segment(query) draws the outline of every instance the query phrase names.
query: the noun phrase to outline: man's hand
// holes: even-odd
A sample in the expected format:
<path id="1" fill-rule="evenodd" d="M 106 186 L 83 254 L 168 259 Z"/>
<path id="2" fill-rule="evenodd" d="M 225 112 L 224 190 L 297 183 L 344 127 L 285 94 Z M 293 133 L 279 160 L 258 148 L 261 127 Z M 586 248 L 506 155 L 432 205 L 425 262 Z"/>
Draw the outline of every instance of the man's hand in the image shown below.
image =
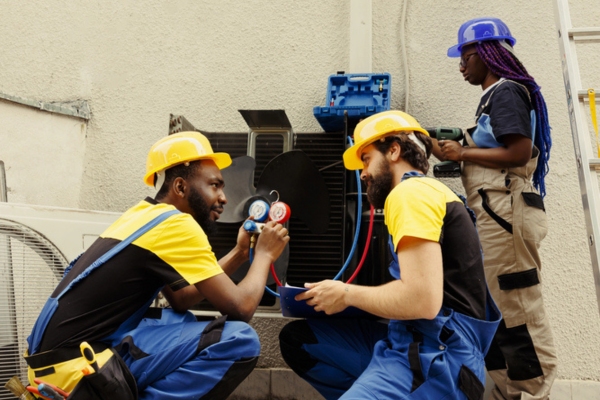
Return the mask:
<path id="1" fill-rule="evenodd" d="M 328 315 L 337 313 L 342 311 L 348 307 L 346 300 L 346 296 L 351 288 L 351 285 L 342 283 L 341 281 L 326 280 L 316 283 L 305 283 L 305 287 L 309 289 L 309 290 L 294 297 L 297 301 L 306 300 L 307 304 L 314 307 L 315 311 L 323 311 Z"/>
<path id="2" fill-rule="evenodd" d="M 249 251 L 251 234 L 247 232 L 244 228 L 243 222 L 238 231 L 236 242 L 236 246 L 233 251 L 237 251 L 244 256 L 247 261 L 249 258 Z M 248 218 L 253 220 L 253 217 Z"/>
<path id="3" fill-rule="evenodd" d="M 195 284 L 196 289 L 220 312 L 233 320 L 250 321 L 263 295 L 269 271 L 269 265 L 278 258 L 289 241 L 288 230 L 278 223 L 272 221 L 266 223 L 258 239 L 252 264 L 246 275 L 237 285 L 225 274 L 218 274 Z M 220 266 L 226 265 L 223 270 L 228 274 L 236 269 L 230 266 L 237 265 L 239 261 L 236 256 L 226 256 L 228 261 L 219 260 Z M 238 233 L 238 245 L 244 245 L 251 235 L 241 229 Z"/>
<path id="4" fill-rule="evenodd" d="M 257 257 L 260 254 L 269 257 L 272 263 L 279 258 L 290 238 L 288 234 L 288 230 L 280 224 L 274 221 L 268 221 L 258 236 L 255 252 Z"/>
<path id="5" fill-rule="evenodd" d="M 345 284 L 339 281 L 326 280 L 316 283 L 308 283 L 304 285 L 308 290 L 295 296 L 296 301 L 306 300 L 307 305 L 314 307 L 315 311 L 323 311 L 328 315 L 338 313 L 351 306 L 383 318 L 402 320 L 421 319 L 434 319 L 440 311 L 443 301 L 443 264 L 441 247 L 438 242 L 404 235 L 399 244 L 398 259 L 402 269 L 401 279 L 396 280 L 377 286 L 366 286 Z"/>
<path id="6" fill-rule="evenodd" d="M 438 141 L 444 160 L 449 160 L 458 162 L 462 161 L 462 157 L 464 150 L 463 146 L 459 143 L 455 141 L 449 140 Z"/>

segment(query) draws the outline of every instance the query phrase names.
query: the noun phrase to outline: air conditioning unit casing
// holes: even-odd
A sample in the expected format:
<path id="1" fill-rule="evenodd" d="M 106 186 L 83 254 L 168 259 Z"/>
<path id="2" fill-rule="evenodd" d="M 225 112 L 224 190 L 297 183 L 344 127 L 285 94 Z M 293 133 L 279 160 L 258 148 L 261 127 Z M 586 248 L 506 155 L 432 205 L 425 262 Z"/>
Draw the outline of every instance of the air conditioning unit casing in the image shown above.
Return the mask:
<path id="1" fill-rule="evenodd" d="M 0 399 L 13 399 L 14 395 L 7 391 L 3 386 L 12 376 L 17 376 L 26 384 L 26 366 L 22 356 L 27 349 L 26 340 L 41 309 L 61 278 L 68 263 L 89 247 L 106 228 L 119 217 L 120 213 L 105 212 L 0 202 L 0 384 Z"/>

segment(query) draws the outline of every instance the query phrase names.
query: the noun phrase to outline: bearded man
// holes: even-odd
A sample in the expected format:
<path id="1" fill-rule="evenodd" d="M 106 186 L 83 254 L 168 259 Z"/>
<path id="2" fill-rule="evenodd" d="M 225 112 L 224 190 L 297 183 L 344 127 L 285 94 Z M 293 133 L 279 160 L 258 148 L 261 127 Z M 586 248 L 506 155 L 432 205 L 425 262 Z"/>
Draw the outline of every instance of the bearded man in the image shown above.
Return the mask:
<path id="1" fill-rule="evenodd" d="M 308 290 L 296 296 L 296 301 L 304 300 L 317 311 L 323 311 L 331 317 L 294 321 L 285 326 L 280 334 L 280 346 L 284 359 L 296 373 L 311 384 L 327 399 L 480 399 L 484 392 L 485 373 L 484 358 L 499 322 L 500 315 L 487 289 L 479 240 L 471 214 L 463 202 L 453 191 L 437 180 L 426 176 L 432 143 L 427 133 L 412 116 L 400 111 L 386 111 L 369 117 L 359 123 L 354 132 L 355 144 L 344 152 L 344 165 L 349 170 L 363 169 L 360 177 L 366 183 L 369 202 L 376 208 L 383 208 L 395 260 L 390 270 L 396 280 L 374 287 L 352 285 L 330 280 L 304 284 Z M 335 314 L 351 305 L 385 320 L 335 318 Z"/>

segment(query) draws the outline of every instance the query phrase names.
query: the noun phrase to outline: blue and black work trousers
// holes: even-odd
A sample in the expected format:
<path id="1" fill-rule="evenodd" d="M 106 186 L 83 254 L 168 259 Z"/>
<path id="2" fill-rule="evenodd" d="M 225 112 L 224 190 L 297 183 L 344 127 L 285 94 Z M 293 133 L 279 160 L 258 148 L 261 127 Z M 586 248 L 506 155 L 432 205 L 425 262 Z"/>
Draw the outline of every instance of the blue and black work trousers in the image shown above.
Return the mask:
<path id="1" fill-rule="evenodd" d="M 487 321 L 474 319 L 444 307 L 434 320 L 392 321 L 387 324 L 369 319 L 314 319 L 294 321 L 284 327 L 280 334 L 280 344 L 283 358 L 293 370 L 314 387 L 327 399 L 456 399 L 479 400 L 483 394 L 485 378 L 484 357 L 498 324 L 500 316 L 492 302 L 493 313 Z"/>
<path id="2" fill-rule="evenodd" d="M 116 348 L 136 380 L 140 399 L 225 399 L 254 368 L 260 353 L 260 345 L 257 333 L 247 323 L 236 321 L 225 321 L 225 316 L 209 321 L 198 321 L 191 312 L 180 314 L 168 309 L 157 309 L 156 318 L 144 318 L 136 328 L 128 332 L 121 338 L 113 338 L 112 345 Z"/>

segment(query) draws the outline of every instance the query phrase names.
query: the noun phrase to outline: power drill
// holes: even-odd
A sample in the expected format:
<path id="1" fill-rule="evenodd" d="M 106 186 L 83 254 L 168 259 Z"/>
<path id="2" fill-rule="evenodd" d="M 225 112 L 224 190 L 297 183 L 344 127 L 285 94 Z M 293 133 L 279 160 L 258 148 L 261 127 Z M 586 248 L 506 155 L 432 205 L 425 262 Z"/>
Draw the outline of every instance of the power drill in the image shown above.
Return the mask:
<path id="1" fill-rule="evenodd" d="M 425 128 L 431 138 L 439 140 L 453 140 L 458 142 L 464 138 L 464 136 L 461 128 L 437 127 L 435 128 Z M 433 172 L 435 177 L 449 178 L 456 177 L 460 177 L 461 172 L 460 163 L 453 161 L 444 161 L 434 165 Z"/>

